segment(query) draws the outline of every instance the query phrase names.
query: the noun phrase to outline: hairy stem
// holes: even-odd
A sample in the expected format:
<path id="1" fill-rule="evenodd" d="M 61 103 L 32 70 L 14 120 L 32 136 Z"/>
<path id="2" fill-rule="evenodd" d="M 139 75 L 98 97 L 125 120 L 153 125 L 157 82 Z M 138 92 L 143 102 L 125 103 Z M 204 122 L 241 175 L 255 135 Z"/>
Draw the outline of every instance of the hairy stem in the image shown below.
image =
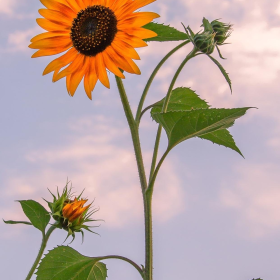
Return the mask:
<path id="1" fill-rule="evenodd" d="M 36 269 L 42 257 L 43 253 L 45 249 L 49 238 L 51 234 L 56 228 L 56 226 L 51 226 L 48 230 L 46 234 L 44 232 L 43 234 L 41 246 L 37 256 L 34 263 L 29 272 L 25 280 L 30 280 Z"/>
<path id="2" fill-rule="evenodd" d="M 160 124 L 159 126 L 156 138 L 152 162 L 150 173 L 149 184 L 147 191 L 151 193 L 152 195 L 153 191 L 154 183 L 160 167 L 161 166 L 163 161 L 167 155 L 169 151 L 166 152 L 159 163 L 157 167 L 156 173 L 155 170 L 156 162 L 157 158 L 160 139 L 162 130 L 162 126 Z M 186 64 L 190 59 L 196 56 L 197 50 L 195 47 L 192 50 L 183 61 L 177 70 L 170 84 L 162 109 L 162 113 L 166 113 L 172 92 L 173 89 L 179 75 Z"/>
<path id="3" fill-rule="evenodd" d="M 129 263 L 137 269 L 137 270 L 140 274 L 143 279 L 144 279 L 144 273 L 143 271 L 136 263 L 129 259 L 121 256 L 115 255 L 107 255 L 109 256 L 94 257 L 94 259 L 100 260 L 113 259 L 117 259 L 125 261 Z"/>
<path id="4" fill-rule="evenodd" d="M 140 143 L 138 126 L 135 121 L 133 117 L 126 93 L 122 82 L 121 78 L 116 76 L 116 80 L 119 92 L 125 113 L 130 129 L 133 142 L 134 150 L 136 158 L 143 196 L 144 205 L 145 225 L 145 265 L 146 263 L 145 270 L 145 280 L 152 280 L 152 272 L 153 274 L 152 265 L 152 227 L 151 204 L 151 200 L 149 196 L 146 196 L 147 183 L 143 161 L 141 148 Z"/>
<path id="5" fill-rule="evenodd" d="M 153 242 L 152 221 L 152 195 L 145 193 L 144 203 L 145 221 L 145 245 L 146 249 L 145 268 L 145 280 L 152 280 L 153 278 Z"/>
<path id="6" fill-rule="evenodd" d="M 135 154 L 138 168 L 141 185 L 142 191 L 144 194 L 147 187 L 147 184 L 145 172 L 143 161 L 142 153 L 140 143 L 138 128 L 134 119 L 125 90 L 122 82 L 121 78 L 115 76 L 119 92 L 123 106 L 124 110 L 129 126 L 132 138 L 134 149 Z"/>
<path id="7" fill-rule="evenodd" d="M 190 42 L 191 41 L 187 40 L 182 43 L 169 52 L 160 62 L 156 67 L 152 73 L 145 87 L 140 100 L 135 119 L 138 126 L 141 118 L 141 114 L 144 103 L 150 87 L 156 75 L 161 67 L 166 61 L 169 57 L 173 55 L 176 51 Z"/>
<path id="8" fill-rule="evenodd" d="M 150 183 L 156 166 L 157 157 L 159 148 L 161 134 L 162 130 L 162 126 L 160 124 L 158 127 L 155 143 L 154 147 L 154 151 L 153 155 L 152 160 L 150 171 L 149 178 L 149 185 Z"/>
<path id="9" fill-rule="evenodd" d="M 152 196 L 153 192 L 153 187 L 157 176 L 160 168 L 164 160 L 167 156 L 170 150 L 168 148 L 167 151 L 164 153 L 159 162 L 157 165 L 157 166 L 149 183 L 149 187 L 146 192 L 147 195 Z"/>

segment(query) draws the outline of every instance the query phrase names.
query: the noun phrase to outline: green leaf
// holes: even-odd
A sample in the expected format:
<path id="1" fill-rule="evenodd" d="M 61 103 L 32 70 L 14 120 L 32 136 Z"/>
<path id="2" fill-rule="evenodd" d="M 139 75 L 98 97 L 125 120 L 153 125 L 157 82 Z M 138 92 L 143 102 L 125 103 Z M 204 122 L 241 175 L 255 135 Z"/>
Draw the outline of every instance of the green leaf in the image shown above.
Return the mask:
<path id="1" fill-rule="evenodd" d="M 232 136 L 227 129 L 223 129 L 219 130 L 200 136 L 201 139 L 204 139 L 209 140 L 216 144 L 224 146 L 230 148 L 238 153 L 243 157 L 244 157 L 240 150 L 239 149 L 236 145 L 234 140 Z"/>
<path id="2" fill-rule="evenodd" d="M 210 107 L 205 100 L 203 100 L 192 90 L 190 88 L 180 87 L 172 91 L 170 99 L 168 104 L 167 111 L 176 111 L 185 110 L 202 109 L 206 109 Z M 165 101 L 165 97 L 163 99 L 153 105 L 153 109 L 151 111 L 152 116 L 153 114 L 161 112 L 162 110 L 163 105 Z"/>
<path id="3" fill-rule="evenodd" d="M 231 91 L 232 92 L 231 80 L 230 79 L 228 75 L 228 74 L 220 63 L 210 55 L 207 56 L 218 66 L 218 67 L 228 83 Z"/>
<path id="4" fill-rule="evenodd" d="M 78 252 L 70 247 L 66 246 L 59 246 L 48 253 L 41 262 L 38 269 L 37 273 L 37 280 L 75 280 L 80 280 L 84 279 L 91 280 L 105 280 L 107 277 L 107 269 L 104 263 L 100 262 L 95 258 L 87 257 L 82 255 Z"/>
<path id="5" fill-rule="evenodd" d="M 193 137 L 198 137 L 218 130 L 227 128 L 233 125 L 235 120 L 236 119 L 244 115 L 250 107 L 245 108 L 225 109 L 198 109 L 191 111 L 170 111 L 166 113 L 156 113 L 152 115 L 153 119 L 157 122 L 163 126 L 167 134 L 169 141 L 168 149 L 172 148 L 181 142 L 185 140 L 189 139 Z"/>
<path id="6" fill-rule="evenodd" d="M 22 200 L 20 201 L 19 201 L 25 214 L 28 218 L 34 227 L 35 227 L 44 233 L 45 229 L 48 224 L 50 220 L 50 216 L 46 209 L 40 204 L 37 202 L 33 200 Z"/>
<path id="7" fill-rule="evenodd" d="M 180 87 L 172 91 L 169 103 L 168 102 L 167 112 L 182 111 L 193 111 L 199 109 L 208 109 L 210 106 L 206 101 L 201 99 L 194 91 L 189 88 Z M 222 129 L 208 133 L 198 137 L 211 141 L 216 144 L 224 146 L 232 149 L 237 152 L 242 156 L 243 156 L 241 152 L 236 145 L 231 135 L 227 129 Z M 156 103 L 148 107 L 149 108 L 152 106 L 151 114 L 152 116 L 157 113 L 161 113 L 163 105 L 165 101 L 165 97 L 163 99 Z"/>
<path id="8" fill-rule="evenodd" d="M 151 22 L 144 26 L 142 27 L 148 29 L 157 33 L 157 36 L 152 38 L 145 39 L 143 40 L 147 42 L 150 41 L 156 41 L 160 42 L 169 41 L 174 41 L 187 40 L 188 38 L 188 36 L 183 32 L 179 31 L 176 29 L 167 25 Z"/>
<path id="9" fill-rule="evenodd" d="M 32 225 L 32 223 L 24 221 L 14 221 L 10 220 L 6 221 L 4 220 L 3 219 L 4 223 L 9 224 L 21 224 Z"/>

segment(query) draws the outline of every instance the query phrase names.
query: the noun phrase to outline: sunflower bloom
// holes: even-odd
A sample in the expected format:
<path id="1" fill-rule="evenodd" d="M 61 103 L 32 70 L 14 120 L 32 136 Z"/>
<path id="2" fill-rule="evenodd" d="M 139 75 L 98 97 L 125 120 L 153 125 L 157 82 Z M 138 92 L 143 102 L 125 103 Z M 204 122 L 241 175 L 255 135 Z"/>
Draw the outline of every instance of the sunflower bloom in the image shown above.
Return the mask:
<path id="1" fill-rule="evenodd" d="M 91 94 L 98 80 L 106 87 L 110 87 L 109 80 L 107 74 L 107 69 L 120 78 L 126 78 L 120 69 L 133 74 L 141 74 L 139 69 L 133 60 L 139 60 L 140 58 L 135 48 L 143 47 L 148 45 L 142 40 L 157 36 L 157 33 L 142 27 L 160 15 L 152 12 L 135 12 L 136 10 L 157 0 L 39 0 L 47 9 L 40 9 L 39 12 L 44 18 L 37 19 L 38 25 L 47 31 L 32 38 L 29 47 L 33 49 L 39 49 L 31 57 L 36 57 L 54 55 L 64 52 L 66 53 L 59 57 L 48 64 L 43 73 L 43 75 L 53 72 L 53 83 L 66 76 L 66 85 L 69 95 L 73 96 L 82 79 L 84 78 L 84 86 L 87 96 L 91 99 Z"/>

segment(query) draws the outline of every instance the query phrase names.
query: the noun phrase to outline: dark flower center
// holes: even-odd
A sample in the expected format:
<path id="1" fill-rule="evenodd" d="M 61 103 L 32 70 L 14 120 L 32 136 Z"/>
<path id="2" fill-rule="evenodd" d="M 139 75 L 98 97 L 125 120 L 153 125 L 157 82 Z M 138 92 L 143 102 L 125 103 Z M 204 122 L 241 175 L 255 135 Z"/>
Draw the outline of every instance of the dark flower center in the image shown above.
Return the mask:
<path id="1" fill-rule="evenodd" d="M 103 51 L 112 43 L 117 32 L 117 19 L 113 11 L 106 7 L 99 5 L 94 5 L 80 11 L 77 15 L 77 17 L 73 20 L 70 34 L 73 45 L 80 53 L 89 56 L 94 56 Z"/>

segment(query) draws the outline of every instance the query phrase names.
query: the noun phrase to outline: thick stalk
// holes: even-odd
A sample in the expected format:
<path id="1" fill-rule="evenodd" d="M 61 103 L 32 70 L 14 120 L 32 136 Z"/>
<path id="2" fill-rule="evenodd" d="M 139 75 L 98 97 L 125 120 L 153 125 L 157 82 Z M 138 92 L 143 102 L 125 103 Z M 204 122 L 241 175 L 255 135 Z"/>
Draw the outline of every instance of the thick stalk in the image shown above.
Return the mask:
<path id="1" fill-rule="evenodd" d="M 119 92 L 125 113 L 130 129 L 133 142 L 134 150 L 136 158 L 143 196 L 144 205 L 145 225 L 145 280 L 152 280 L 152 276 L 153 272 L 152 267 L 152 227 L 151 204 L 151 198 L 148 196 L 146 196 L 147 183 L 146 178 L 143 161 L 139 137 L 138 126 L 135 121 L 133 117 L 126 93 L 121 79 L 116 76 L 116 80 Z"/>
<path id="2" fill-rule="evenodd" d="M 173 89 L 179 75 L 187 62 L 196 55 L 197 49 L 194 47 L 193 49 L 183 61 L 177 70 L 170 84 L 162 109 L 162 113 L 164 113 L 167 111 L 168 105 L 172 92 Z M 152 178 L 154 175 L 157 158 L 159 145 L 162 130 L 162 126 L 160 124 L 159 126 L 156 138 L 152 162 L 150 173 L 148 190 L 146 190 L 152 193 L 155 180 L 155 177 L 154 180 Z M 157 176 L 158 171 L 158 169 L 156 174 Z M 159 167 L 161 166 L 162 162 L 161 163 Z"/>
<path id="3" fill-rule="evenodd" d="M 30 280 L 42 257 L 43 253 L 45 249 L 49 238 L 51 234 L 56 228 L 55 226 L 51 226 L 48 230 L 46 234 L 44 232 L 43 234 L 41 246 L 36 259 L 25 280 Z"/>
<path id="4" fill-rule="evenodd" d="M 176 51 L 190 42 L 188 39 L 181 44 L 176 47 L 172 50 L 161 60 L 152 73 L 145 87 L 140 100 L 135 119 L 138 126 L 140 121 L 142 109 L 147 95 L 150 87 L 156 75 L 161 67 L 166 61 L 169 57 L 173 55 Z"/>
<path id="5" fill-rule="evenodd" d="M 144 205 L 145 211 L 145 233 L 146 239 L 145 237 L 146 242 L 145 246 L 146 248 L 145 269 L 145 280 L 152 280 L 153 278 L 153 242 L 152 221 L 152 197 L 149 193 L 145 193 Z"/>
<path id="6" fill-rule="evenodd" d="M 115 76 L 119 92 L 123 106 L 124 110 L 129 126 L 131 134 L 136 158 L 138 169 L 141 185 L 142 190 L 143 194 L 144 194 L 147 187 L 147 184 L 145 172 L 143 161 L 142 153 L 140 143 L 138 128 L 134 119 L 129 103 L 123 84 L 121 78 Z"/>

